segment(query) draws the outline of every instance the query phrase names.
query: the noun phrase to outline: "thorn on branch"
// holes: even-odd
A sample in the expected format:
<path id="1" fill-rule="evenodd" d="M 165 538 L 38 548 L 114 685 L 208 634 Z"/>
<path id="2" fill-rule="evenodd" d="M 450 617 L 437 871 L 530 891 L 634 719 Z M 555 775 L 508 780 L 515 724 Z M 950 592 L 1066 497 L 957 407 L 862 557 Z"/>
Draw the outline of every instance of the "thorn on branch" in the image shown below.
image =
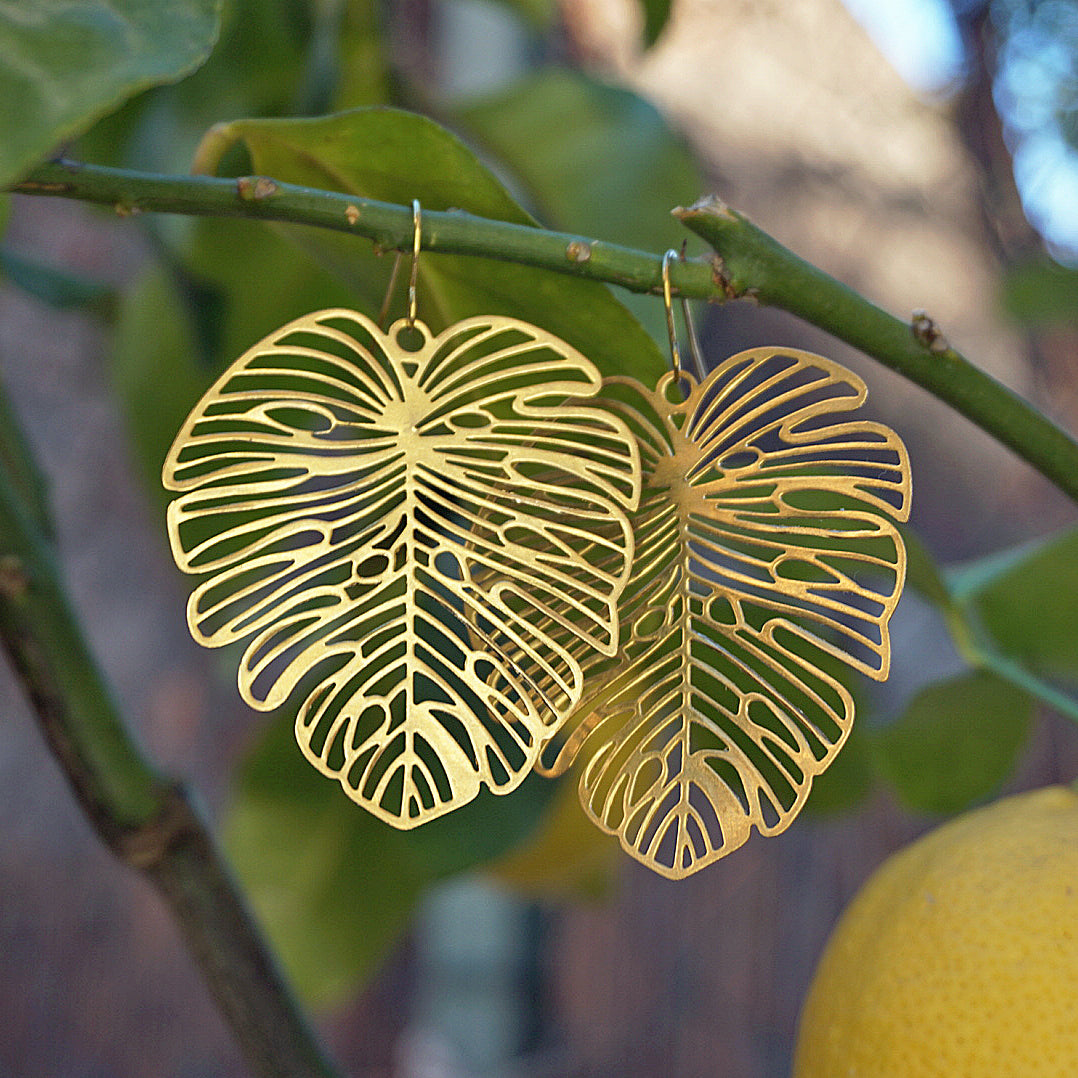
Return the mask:
<path id="1" fill-rule="evenodd" d="M 570 262 L 579 263 L 584 263 L 590 260 L 592 253 L 592 248 L 590 244 L 584 241 L 577 240 L 573 240 L 566 246 L 566 257 Z"/>
<path id="2" fill-rule="evenodd" d="M 702 197 L 688 207 L 678 206 L 671 210 L 671 214 L 682 221 L 695 216 L 708 216 L 722 218 L 731 221 L 736 221 L 737 217 L 728 205 L 715 194 L 709 194 Z"/>
<path id="3" fill-rule="evenodd" d="M 950 349 L 950 344 L 937 322 L 923 309 L 917 308 L 912 313 L 911 330 L 915 339 L 923 346 L 934 354 L 940 354 Z"/>
<path id="4" fill-rule="evenodd" d="M 273 179 L 263 176 L 248 176 L 236 178 L 237 191 L 240 199 L 247 202 L 267 200 L 278 192 L 278 184 Z"/>

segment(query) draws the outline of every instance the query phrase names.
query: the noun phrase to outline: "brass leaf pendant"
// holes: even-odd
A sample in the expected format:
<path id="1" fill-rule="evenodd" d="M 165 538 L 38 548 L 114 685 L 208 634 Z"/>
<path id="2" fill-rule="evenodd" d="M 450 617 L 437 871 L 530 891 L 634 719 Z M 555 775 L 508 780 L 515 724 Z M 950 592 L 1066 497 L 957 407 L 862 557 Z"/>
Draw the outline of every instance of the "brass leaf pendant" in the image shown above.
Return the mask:
<path id="1" fill-rule="evenodd" d="M 609 379 L 607 395 L 634 430 L 641 447 L 644 488 L 634 520 L 635 563 L 622 605 L 622 646 L 616 660 L 594 653 L 582 659 L 589 686 L 567 738 L 552 739 L 547 773 L 560 773 L 578 759 L 580 801 L 597 826 L 617 836 L 626 852 L 666 877 L 683 878 L 744 844 L 753 827 L 768 835 L 783 831 L 799 812 L 817 775 L 831 763 L 849 732 L 854 710 L 850 693 L 832 673 L 836 659 L 881 681 L 889 669 L 888 623 L 905 579 L 905 550 L 895 522 L 908 519 L 910 492 L 909 456 L 897 434 L 879 423 L 834 418 L 863 404 L 867 391 L 859 378 L 830 360 L 795 350 L 760 348 L 729 357 L 699 386 L 685 376 L 689 391 L 684 400 L 671 373 L 652 392 L 630 380 Z"/>
<path id="2" fill-rule="evenodd" d="M 585 403 L 602 388 L 595 366 L 566 343 L 535 326 L 506 317 L 471 317 L 434 336 L 422 322 L 404 318 L 386 331 L 352 310 L 326 310 L 293 321 L 247 351 L 216 381 L 180 429 L 164 465 L 163 484 L 177 495 L 167 513 L 171 547 L 182 571 L 203 576 L 188 604 L 188 623 L 196 641 L 211 647 L 245 643 L 237 680 L 242 697 L 256 709 L 271 710 L 297 694 L 296 736 L 307 759 L 361 805 L 396 827 L 411 828 L 470 801 L 484 785 L 501 794 L 514 789 L 584 695 L 584 660 L 618 652 L 618 603 L 633 564 L 633 533 L 627 514 L 639 499 L 640 467 L 637 441 L 623 418 Z"/>

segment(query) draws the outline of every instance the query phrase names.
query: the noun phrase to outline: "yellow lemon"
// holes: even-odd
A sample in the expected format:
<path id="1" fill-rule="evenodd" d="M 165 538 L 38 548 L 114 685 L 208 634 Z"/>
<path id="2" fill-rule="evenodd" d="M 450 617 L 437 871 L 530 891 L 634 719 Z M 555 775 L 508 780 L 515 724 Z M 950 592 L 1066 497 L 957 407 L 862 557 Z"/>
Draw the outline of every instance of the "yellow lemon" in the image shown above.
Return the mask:
<path id="1" fill-rule="evenodd" d="M 825 949 L 802 1012 L 794 1065 L 794 1078 L 1076 1078 L 1078 1074 L 1078 793 L 1064 787 L 1051 787 L 1004 799 L 955 819 L 895 854 L 871 877 L 843 915 Z"/>

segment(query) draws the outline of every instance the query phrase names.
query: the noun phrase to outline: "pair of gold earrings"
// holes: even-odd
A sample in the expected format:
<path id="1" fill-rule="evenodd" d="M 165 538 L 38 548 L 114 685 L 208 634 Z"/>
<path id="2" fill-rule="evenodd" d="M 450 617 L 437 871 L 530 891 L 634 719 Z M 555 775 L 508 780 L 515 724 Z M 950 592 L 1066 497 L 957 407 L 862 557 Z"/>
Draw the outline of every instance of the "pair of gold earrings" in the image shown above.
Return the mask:
<path id="1" fill-rule="evenodd" d="M 906 555 L 895 523 L 909 515 L 909 460 L 899 437 L 878 423 L 834 419 L 866 399 L 862 380 L 827 359 L 792 349 L 760 348 L 733 355 L 700 381 L 683 371 L 674 330 L 668 252 L 661 267 L 674 368 L 651 389 L 627 377 L 602 378 L 586 356 L 539 327 L 505 316 L 468 317 L 435 335 L 417 316 L 420 210 L 417 203 L 407 314 L 386 329 L 353 310 L 323 310 L 291 322 L 248 350 L 212 386 L 179 430 L 164 466 L 170 543 L 181 570 L 204 577 L 187 604 L 191 632 L 205 646 L 245 643 L 237 680 L 244 700 L 263 711 L 297 700 L 296 737 L 306 758 L 359 804 L 395 827 L 412 828 L 469 802 L 483 786 L 507 794 L 534 768 L 553 776 L 579 762 L 583 809 L 633 856 L 668 877 L 684 877 L 742 845 L 753 827 L 771 835 L 786 828 L 850 731 L 854 701 L 836 673 L 835 659 L 882 680 L 889 666 L 887 623 L 903 584 Z"/>

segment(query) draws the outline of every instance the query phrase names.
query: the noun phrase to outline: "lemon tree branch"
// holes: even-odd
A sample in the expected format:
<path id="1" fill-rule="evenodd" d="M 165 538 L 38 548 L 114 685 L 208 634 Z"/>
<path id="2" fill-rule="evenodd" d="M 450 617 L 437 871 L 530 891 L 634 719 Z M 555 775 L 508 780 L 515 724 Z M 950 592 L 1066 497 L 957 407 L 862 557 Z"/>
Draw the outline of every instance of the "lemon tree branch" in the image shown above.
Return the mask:
<path id="1" fill-rule="evenodd" d="M 847 342 L 933 394 L 1014 451 L 1078 502 L 1078 443 L 1027 402 L 980 369 L 953 348 L 926 314 L 915 319 L 912 326 L 886 313 L 853 290 L 797 256 L 741 214 L 711 197 L 675 213 L 684 224 L 710 243 L 721 259 L 719 269 L 728 296 L 751 296 L 759 302 L 785 310 Z"/>
<path id="2" fill-rule="evenodd" d="M 950 347 L 929 319 L 904 323 L 794 254 L 744 217 L 716 199 L 706 199 L 675 214 L 714 248 L 714 258 L 673 263 L 670 280 L 677 295 L 714 301 L 745 297 L 786 310 L 852 345 L 933 394 L 1013 450 L 1078 502 L 1078 442 L 1029 404 Z M 167 176 L 61 161 L 42 164 L 10 190 L 24 194 L 58 196 L 114 206 L 119 213 L 160 212 L 298 223 L 336 230 L 370 240 L 381 249 L 408 250 L 412 239 L 412 208 L 284 183 L 265 177 L 222 178 Z M 637 292 L 661 292 L 661 255 L 576 235 L 481 218 L 459 211 L 423 211 L 422 246 L 428 252 L 494 258 L 612 284 Z"/>

